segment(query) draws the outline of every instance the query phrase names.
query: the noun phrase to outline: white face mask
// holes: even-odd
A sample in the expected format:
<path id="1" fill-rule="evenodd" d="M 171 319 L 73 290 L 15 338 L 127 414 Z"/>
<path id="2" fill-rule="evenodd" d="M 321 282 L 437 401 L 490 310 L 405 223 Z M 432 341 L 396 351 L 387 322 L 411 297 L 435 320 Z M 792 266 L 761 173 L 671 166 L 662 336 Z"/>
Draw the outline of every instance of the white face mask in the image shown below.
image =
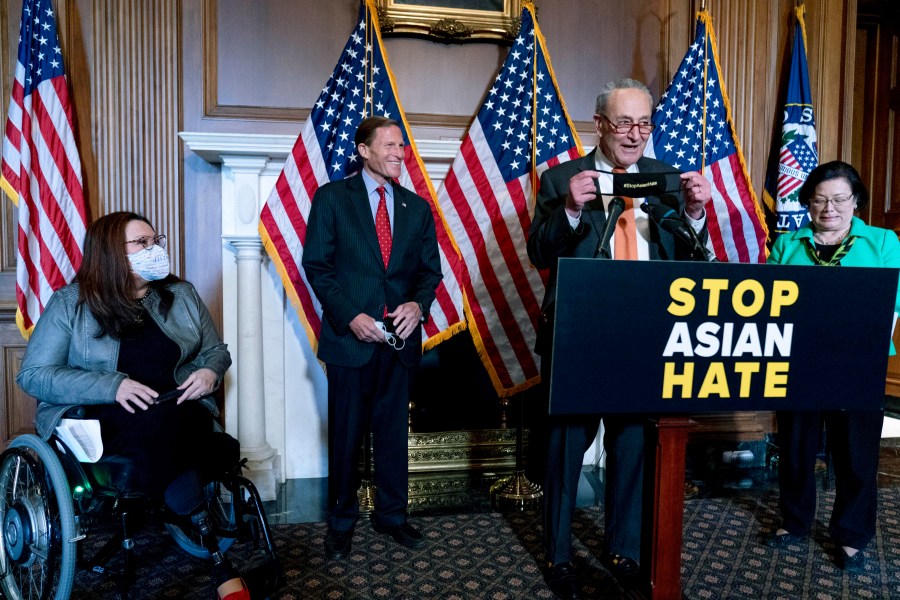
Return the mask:
<path id="1" fill-rule="evenodd" d="M 158 245 L 155 245 L 128 256 L 133 272 L 142 278 L 147 281 L 154 281 L 164 279 L 170 272 L 170 265 L 168 255 L 164 249 Z"/>

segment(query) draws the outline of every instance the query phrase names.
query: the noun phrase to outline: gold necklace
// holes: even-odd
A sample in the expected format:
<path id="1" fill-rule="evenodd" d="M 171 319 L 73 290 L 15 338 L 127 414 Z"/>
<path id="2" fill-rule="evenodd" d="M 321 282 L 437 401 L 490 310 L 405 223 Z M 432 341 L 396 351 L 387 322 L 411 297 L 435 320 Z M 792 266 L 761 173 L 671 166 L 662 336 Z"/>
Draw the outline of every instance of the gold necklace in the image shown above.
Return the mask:
<path id="1" fill-rule="evenodd" d="M 818 232 L 814 232 L 813 237 L 814 241 L 822 245 L 836 245 L 841 243 L 849 234 L 850 228 L 848 227 L 836 240 L 828 242 L 824 241 L 820 236 L 821 234 Z"/>

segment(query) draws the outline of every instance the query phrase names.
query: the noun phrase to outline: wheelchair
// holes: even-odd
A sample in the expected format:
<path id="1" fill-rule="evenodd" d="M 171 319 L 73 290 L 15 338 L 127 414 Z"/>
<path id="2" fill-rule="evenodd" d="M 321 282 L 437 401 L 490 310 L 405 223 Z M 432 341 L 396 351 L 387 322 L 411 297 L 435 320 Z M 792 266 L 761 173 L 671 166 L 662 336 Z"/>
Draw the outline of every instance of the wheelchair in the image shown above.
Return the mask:
<path id="1" fill-rule="evenodd" d="M 80 463 L 55 433 L 48 442 L 33 434 L 25 434 L 14 439 L 0 457 L 0 594 L 9 600 L 67 600 L 71 595 L 77 569 L 112 575 L 117 578 L 120 597 L 125 600 L 135 579 L 134 537 L 148 518 L 156 516 L 180 548 L 199 559 L 213 559 L 217 548 L 223 555 L 236 542 L 248 542 L 264 560 L 254 568 L 258 578 L 270 592 L 279 584 L 281 572 L 261 498 L 253 483 L 241 475 L 242 462 L 203 485 L 208 518 L 198 524 L 189 516 L 175 514 L 161 502 L 127 490 L 131 462 L 124 457 L 104 456 L 96 463 Z M 92 532 L 105 528 L 114 532 L 105 542 L 87 543 Z"/>

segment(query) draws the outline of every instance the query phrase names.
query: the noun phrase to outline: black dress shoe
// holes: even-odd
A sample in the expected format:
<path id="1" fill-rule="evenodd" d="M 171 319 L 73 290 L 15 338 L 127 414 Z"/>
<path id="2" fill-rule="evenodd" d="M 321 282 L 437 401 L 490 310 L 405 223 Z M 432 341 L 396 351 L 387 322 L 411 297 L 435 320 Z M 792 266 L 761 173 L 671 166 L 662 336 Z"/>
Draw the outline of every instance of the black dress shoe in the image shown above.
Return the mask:
<path id="1" fill-rule="evenodd" d="M 545 581 L 552 592 L 559 598 L 567 600 L 579 600 L 583 597 L 580 592 L 580 586 L 574 568 L 571 563 L 567 562 L 548 566 L 545 572 Z"/>
<path id="2" fill-rule="evenodd" d="M 850 573 L 860 573 L 865 571 L 865 567 L 866 561 L 864 553 L 862 550 L 857 551 L 854 555 L 850 556 L 846 551 L 841 548 L 838 555 L 838 564 L 840 568 Z"/>
<path id="3" fill-rule="evenodd" d="M 352 545 L 353 529 L 341 531 L 329 528 L 324 543 L 325 554 L 328 559 L 343 559 L 349 556 Z"/>
<path id="4" fill-rule="evenodd" d="M 793 545 L 801 545 L 806 543 L 808 539 L 807 536 L 797 535 L 786 533 L 784 534 L 773 534 L 764 538 L 763 539 L 763 544 L 770 548 L 781 550 Z"/>
<path id="5" fill-rule="evenodd" d="M 371 520 L 373 528 L 376 532 L 388 535 L 394 539 L 397 543 L 412 549 L 420 548 L 425 545 L 425 539 L 419 531 L 407 522 L 393 526 L 381 526 L 373 517 Z"/>
<path id="6" fill-rule="evenodd" d="M 616 554 L 606 554 L 604 562 L 605 566 L 610 573 L 620 584 L 632 581 L 638 577 L 640 570 L 638 563 L 633 559 Z"/>

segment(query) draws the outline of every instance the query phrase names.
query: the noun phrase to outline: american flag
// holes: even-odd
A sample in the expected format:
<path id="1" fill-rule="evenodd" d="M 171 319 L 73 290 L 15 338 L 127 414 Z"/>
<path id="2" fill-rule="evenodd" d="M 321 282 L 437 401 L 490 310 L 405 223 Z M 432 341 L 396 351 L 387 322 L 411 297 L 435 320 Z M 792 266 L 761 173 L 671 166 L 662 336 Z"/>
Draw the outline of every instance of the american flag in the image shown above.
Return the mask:
<path id="1" fill-rule="evenodd" d="M 51 0 L 26 0 L 23 5 L 16 67 L 3 145 L 0 184 L 18 208 L 17 255 L 17 324 L 24 337 L 28 338 L 43 309 L 53 292 L 72 280 L 80 266 L 87 219 L 83 194 L 81 164 L 72 127 L 71 103 Z"/>
<path id="2" fill-rule="evenodd" d="M 531 221 L 538 177 L 546 168 L 582 155 L 581 144 L 558 90 L 544 39 L 536 23 L 532 7 L 527 3 L 522 12 L 520 32 L 467 134 L 438 194 L 439 203 L 466 265 L 464 285 L 469 309 L 469 330 L 498 394 L 505 396 L 525 389 L 539 380 L 539 364 L 533 352 L 538 317 L 545 284 L 544 275 L 532 267 L 526 253 L 526 237 Z"/>
<path id="3" fill-rule="evenodd" d="M 359 19 L 331 76 L 323 88 L 261 213 L 259 231 L 268 252 L 279 272 L 287 293 L 300 315 L 312 347 L 316 348 L 321 326 L 322 309 L 306 279 L 301 263 L 311 200 L 319 186 L 354 174 L 363 166 L 353 143 L 355 131 L 365 116 L 382 115 L 400 122 L 406 144 L 404 166 L 399 183 L 429 201 L 435 221 L 444 277 L 431 308 L 430 318 L 424 329 L 426 349 L 465 327 L 461 287 L 459 282 L 460 260 L 436 206 L 434 189 L 419 157 L 396 92 L 396 88 L 381 41 L 376 13 L 369 0 L 360 3 Z"/>
<path id="4" fill-rule="evenodd" d="M 804 4 L 795 9 L 796 19 L 788 88 L 784 106 L 781 138 L 777 158 L 771 160 L 765 186 L 764 199 L 768 208 L 775 216 L 775 229 L 773 237 L 802 227 L 809 219 L 808 210 L 799 204 L 799 189 L 806 180 L 810 171 L 818 165 L 817 138 L 805 47 Z"/>
<path id="5" fill-rule="evenodd" d="M 718 260 L 732 262 L 764 262 L 766 258 L 766 229 L 734 128 L 718 61 L 717 45 L 709 14 L 705 10 L 698 13 L 695 39 L 655 110 L 653 120 L 656 126 L 653 135 L 653 144 L 648 144 L 647 153 L 683 171 L 693 170 L 700 171 L 711 182 L 712 200 L 706 211 L 711 246 Z"/>

